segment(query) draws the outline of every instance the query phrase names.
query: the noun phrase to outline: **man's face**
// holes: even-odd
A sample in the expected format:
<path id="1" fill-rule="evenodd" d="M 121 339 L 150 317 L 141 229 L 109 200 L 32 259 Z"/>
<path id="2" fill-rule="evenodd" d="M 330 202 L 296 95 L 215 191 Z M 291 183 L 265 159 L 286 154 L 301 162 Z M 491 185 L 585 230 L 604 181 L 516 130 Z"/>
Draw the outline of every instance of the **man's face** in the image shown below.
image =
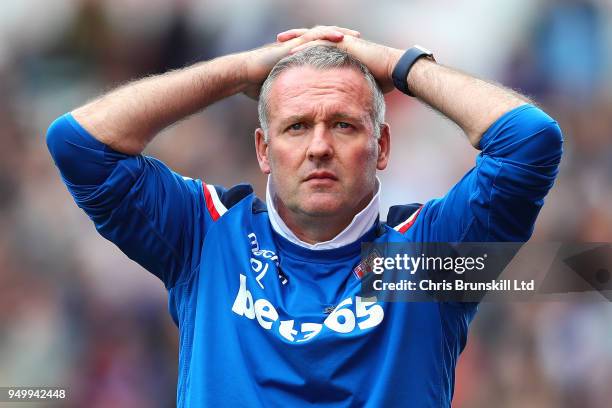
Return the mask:
<path id="1" fill-rule="evenodd" d="M 381 131 L 382 136 L 377 141 L 369 110 L 372 105 L 371 92 L 363 75 L 355 69 L 341 68 L 320 70 L 309 67 L 296 67 L 283 72 L 274 82 L 269 99 L 269 141 L 265 144 L 261 128 L 256 131 L 256 144 L 260 167 L 264 173 L 270 174 L 276 191 L 277 205 L 282 214 L 287 211 L 298 217 L 337 217 L 341 220 L 348 219 L 365 207 L 374 192 L 376 169 L 384 169 L 387 164 L 389 148 L 389 130 L 386 123 Z"/>

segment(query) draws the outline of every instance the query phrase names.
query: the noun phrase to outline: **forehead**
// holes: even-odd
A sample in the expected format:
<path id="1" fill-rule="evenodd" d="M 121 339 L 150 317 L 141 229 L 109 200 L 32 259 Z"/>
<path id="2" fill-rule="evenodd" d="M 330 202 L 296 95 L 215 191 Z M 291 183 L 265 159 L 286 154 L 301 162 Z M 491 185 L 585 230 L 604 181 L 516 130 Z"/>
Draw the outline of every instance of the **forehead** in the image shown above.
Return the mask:
<path id="1" fill-rule="evenodd" d="M 272 86 L 269 99 L 269 118 L 273 120 L 295 115 L 322 115 L 342 113 L 358 116 L 368 115 L 371 105 L 371 91 L 367 81 L 361 72 L 353 68 L 319 69 L 305 66 L 290 68 L 283 72 L 277 77 Z"/>

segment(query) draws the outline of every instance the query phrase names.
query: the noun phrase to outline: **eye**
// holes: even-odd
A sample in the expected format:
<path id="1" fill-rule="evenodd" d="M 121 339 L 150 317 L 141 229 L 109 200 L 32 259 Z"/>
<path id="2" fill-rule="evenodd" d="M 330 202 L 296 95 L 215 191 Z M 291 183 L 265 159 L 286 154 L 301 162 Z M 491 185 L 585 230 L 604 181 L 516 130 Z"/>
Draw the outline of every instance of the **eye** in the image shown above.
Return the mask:
<path id="1" fill-rule="evenodd" d="M 337 121 L 336 126 L 342 129 L 350 129 L 354 126 L 346 122 L 338 122 Z"/>
<path id="2" fill-rule="evenodd" d="M 290 125 L 286 128 L 284 132 L 286 132 L 290 134 L 295 134 L 293 135 L 301 134 L 305 131 L 307 127 L 305 123 L 303 122 L 298 122 Z"/>

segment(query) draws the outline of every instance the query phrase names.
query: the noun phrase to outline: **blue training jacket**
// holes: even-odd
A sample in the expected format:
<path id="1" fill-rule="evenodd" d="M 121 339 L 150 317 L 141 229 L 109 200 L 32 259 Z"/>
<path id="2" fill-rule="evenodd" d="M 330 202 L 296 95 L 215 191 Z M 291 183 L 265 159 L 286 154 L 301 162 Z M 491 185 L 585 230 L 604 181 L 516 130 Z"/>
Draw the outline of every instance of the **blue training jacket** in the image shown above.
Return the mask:
<path id="1" fill-rule="evenodd" d="M 48 130 L 47 144 L 62 177 L 78 205 L 90 216 L 100 234 L 117 245 L 124 253 L 162 280 L 169 293 L 169 310 L 179 329 L 180 341 L 177 405 L 181 407 L 295 407 L 315 405 L 325 407 L 450 407 L 457 360 L 466 343 L 468 326 L 478 308 L 474 303 L 414 302 L 387 303 L 359 297 L 360 279 L 353 271 L 360 261 L 360 242 L 455 242 L 528 241 L 544 198 L 556 178 L 562 149 L 562 135 L 556 122 L 535 106 L 525 104 L 503 115 L 490 127 L 481 140 L 476 165 L 442 198 L 430 200 L 421 207 L 392 206 L 385 223 L 379 224 L 353 244 L 330 250 L 309 250 L 289 242 L 271 229 L 265 203 L 254 196 L 251 186 L 240 185 L 227 189 L 177 175 L 155 158 L 118 153 L 92 137 L 69 113 L 57 119 Z"/>

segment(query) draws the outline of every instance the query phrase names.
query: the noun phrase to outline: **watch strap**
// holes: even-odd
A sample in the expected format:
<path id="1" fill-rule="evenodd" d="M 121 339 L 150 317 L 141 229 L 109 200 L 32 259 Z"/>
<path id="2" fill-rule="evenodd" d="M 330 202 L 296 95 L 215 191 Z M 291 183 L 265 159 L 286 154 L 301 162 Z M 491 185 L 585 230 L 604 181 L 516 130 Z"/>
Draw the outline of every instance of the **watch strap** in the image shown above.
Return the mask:
<path id="1" fill-rule="evenodd" d="M 415 96 L 408 90 L 407 77 L 411 68 L 417 60 L 423 57 L 428 57 L 435 61 L 432 52 L 420 46 L 416 45 L 407 50 L 398 61 L 392 73 L 392 79 L 395 87 L 402 92 L 410 96 Z"/>

